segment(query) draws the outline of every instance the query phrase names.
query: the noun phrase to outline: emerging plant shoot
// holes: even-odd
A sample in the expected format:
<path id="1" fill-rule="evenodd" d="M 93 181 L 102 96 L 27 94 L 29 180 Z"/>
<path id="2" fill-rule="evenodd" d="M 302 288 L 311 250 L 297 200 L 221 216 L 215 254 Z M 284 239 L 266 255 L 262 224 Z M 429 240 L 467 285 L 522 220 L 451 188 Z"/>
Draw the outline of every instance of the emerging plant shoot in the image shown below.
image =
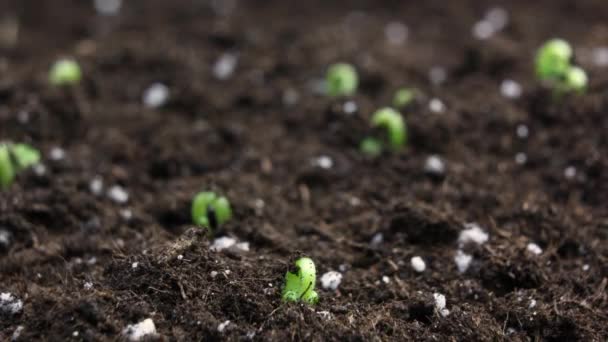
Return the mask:
<path id="1" fill-rule="evenodd" d="M 223 196 L 218 196 L 213 192 L 200 192 L 195 197 L 192 204 L 192 210 L 191 208 L 193 222 L 197 225 L 202 227 L 214 229 L 228 221 L 232 215 L 231 207 L 229 201 Z"/>
<path id="2" fill-rule="evenodd" d="M 282 297 L 284 301 L 296 302 L 301 300 L 309 304 L 314 304 L 318 302 L 318 294 L 314 291 L 316 283 L 316 270 L 314 262 L 310 258 L 302 257 L 295 262 L 295 271 L 288 271 L 285 276 L 285 286 L 282 293 Z"/>
<path id="3" fill-rule="evenodd" d="M 351 96 L 356 92 L 358 84 L 358 76 L 356 70 L 352 65 L 344 63 L 338 63 L 333 65 L 328 69 L 326 77 L 327 94 L 334 97 L 339 96 Z"/>

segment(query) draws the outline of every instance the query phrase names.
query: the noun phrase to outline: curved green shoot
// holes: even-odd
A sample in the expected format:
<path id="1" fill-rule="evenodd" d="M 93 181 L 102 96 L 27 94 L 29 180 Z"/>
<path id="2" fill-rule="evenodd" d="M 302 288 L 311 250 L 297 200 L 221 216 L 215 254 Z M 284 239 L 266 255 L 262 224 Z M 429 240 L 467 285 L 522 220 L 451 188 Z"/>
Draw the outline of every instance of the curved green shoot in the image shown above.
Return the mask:
<path id="1" fill-rule="evenodd" d="M 310 258 L 302 257 L 295 262 L 296 268 L 294 272 L 288 271 L 285 276 L 285 286 L 282 293 L 282 297 L 284 301 L 291 301 L 293 302 L 301 300 L 309 304 L 314 304 L 318 302 L 318 294 L 314 291 L 316 283 L 316 270 L 314 262 Z"/>
<path id="2" fill-rule="evenodd" d="M 351 96 L 356 92 L 358 85 L 358 76 L 356 70 L 352 65 L 345 63 L 338 63 L 330 66 L 327 72 L 326 79 L 327 94 L 334 97 L 339 96 Z"/>
<path id="3" fill-rule="evenodd" d="M 407 139 L 407 128 L 404 119 L 398 111 L 387 107 L 379 110 L 374 113 L 371 120 L 372 126 L 374 127 L 386 129 L 388 136 L 389 147 L 394 151 L 400 151 L 404 146 Z"/>
<path id="4" fill-rule="evenodd" d="M 39 151 L 31 146 L 26 144 L 15 144 L 11 146 L 11 151 L 15 161 L 15 167 L 17 171 L 20 171 L 36 164 L 38 164 L 41 158 Z"/>
<path id="5" fill-rule="evenodd" d="M 79 83 L 82 77 L 81 70 L 77 62 L 73 60 L 69 59 L 63 59 L 56 62 L 51 68 L 49 75 L 49 81 L 52 85 L 59 86 L 73 85 Z"/>
<path id="6" fill-rule="evenodd" d="M 224 196 L 218 196 L 213 192 L 200 192 L 195 197 L 192 203 L 191 211 L 193 222 L 197 225 L 203 227 L 215 229 L 229 220 L 232 216 L 232 210 L 229 201 Z"/>

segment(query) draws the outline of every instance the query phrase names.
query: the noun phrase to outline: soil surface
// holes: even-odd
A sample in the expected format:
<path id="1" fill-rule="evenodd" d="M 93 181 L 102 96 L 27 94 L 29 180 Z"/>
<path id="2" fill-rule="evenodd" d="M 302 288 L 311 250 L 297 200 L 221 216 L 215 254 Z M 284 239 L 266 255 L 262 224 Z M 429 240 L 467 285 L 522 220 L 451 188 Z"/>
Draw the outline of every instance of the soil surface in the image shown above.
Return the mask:
<path id="1" fill-rule="evenodd" d="M 608 44 L 608 7 L 605 1 L 349 1 L 125 1 L 119 16 L 99 16 L 89 0 L 4 0 L 0 6 L 0 139 L 33 144 L 43 152 L 43 166 L 22 173 L 10 189 L 0 193 L 0 229 L 6 241 L 0 243 L 0 291 L 22 300 L 23 308 L 14 314 L 3 306 L 0 319 L 0 341 L 121 340 L 126 326 L 152 318 L 157 334 L 148 338 L 171 341 L 221 340 L 486 341 L 605 341 L 608 336 L 608 69 L 597 64 L 592 49 Z M 588 71 L 591 84 L 586 95 L 554 98 L 535 81 L 532 64 L 535 50 L 542 42 L 557 35 L 574 44 L 577 63 Z M 369 133 L 369 118 L 375 109 L 388 105 L 399 86 L 417 87 L 421 94 L 415 105 L 403 110 L 410 131 L 407 151 L 368 158 L 358 151 L 359 141 Z M 316 284 L 321 301 L 315 306 L 282 303 L 280 294 L 285 273 L 300 254 L 313 258 L 320 276 L 331 270 L 342 272 L 343 280 L 335 292 Z M 198 191 L 211 189 L 229 197 L 235 218 L 211 235 L 191 224 L 190 201 Z M 318 93 L 327 65 L 341 61 L 355 64 L 362 81 L 356 97 L 334 100 Z M 78 86 L 60 89 L 47 84 L 48 68 L 58 57 L 74 57 L 83 67 L 84 79 Z M 508 25 L 485 41 L 474 38 L 471 28 L 498 4 L 509 12 Z M 170 98 L 160 109 L 142 106 L 142 93 L 156 81 L 169 86 Z M 490 236 L 485 244 L 460 244 L 459 233 L 475 222 Z M 227 54 L 238 58 L 234 73 L 221 81 L 213 71 L 217 61 Z M 249 252 L 234 247 L 218 252 L 209 249 L 214 239 L 225 235 L 249 244 Z M 388 40 L 384 29 L 393 21 L 408 25 L 407 41 Z M 501 95 L 501 83 L 508 78 L 519 82 L 524 92 L 514 100 Z M 446 164 L 443 175 L 425 173 L 425 161 L 435 154 Z M 463 253 L 473 257 L 467 271 L 460 272 L 453 258 Z M 427 270 L 418 274 L 409 262 L 414 255 L 424 258 Z M 129 194 L 125 204 L 108 195 L 117 185 Z M 445 295 L 449 315 L 436 308 L 435 293 Z M 445 70 L 445 82 L 430 82 L 429 71 L 436 77 Z M 538 255 L 527 248 L 531 242 L 541 247 Z"/>

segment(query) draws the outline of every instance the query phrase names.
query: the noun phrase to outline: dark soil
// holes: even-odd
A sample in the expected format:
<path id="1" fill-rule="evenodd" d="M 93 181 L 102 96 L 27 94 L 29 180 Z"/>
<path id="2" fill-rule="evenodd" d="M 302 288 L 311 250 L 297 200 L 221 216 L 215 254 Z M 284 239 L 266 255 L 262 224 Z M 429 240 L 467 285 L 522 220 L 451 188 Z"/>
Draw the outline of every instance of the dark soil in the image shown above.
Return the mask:
<path id="1" fill-rule="evenodd" d="M 3 0 L 0 15 L 19 18 L 19 39 L 12 43 L 0 29 L 0 139 L 32 143 L 43 152 L 46 173 L 24 172 L 9 190 L 0 193 L 0 228 L 10 233 L 10 243 L 0 251 L 0 292 L 9 292 L 24 301 L 21 313 L 0 316 L 0 340 L 7 341 L 21 325 L 19 341 L 118 340 L 124 327 L 151 317 L 161 340 L 284 340 L 565 341 L 605 341 L 608 337 L 608 70 L 595 66 L 581 51 L 608 43 L 608 7 L 605 0 L 501 2 L 511 15 L 508 27 L 484 42 L 472 37 L 471 28 L 496 3 L 483 1 L 241 1 L 227 16 L 214 13 L 208 1 L 126 1 L 119 17 L 99 17 L 88 0 Z M 418 87 L 425 97 L 404 113 L 411 135 L 407 151 L 372 159 L 361 156 L 357 148 L 374 110 L 389 103 L 395 88 L 404 85 Z M 555 100 L 535 81 L 532 64 L 535 48 L 555 35 L 569 40 L 576 47 L 577 61 L 591 76 L 588 94 Z M 190 202 L 196 191 L 214 189 L 231 199 L 236 216 L 215 235 L 228 235 L 250 243 L 251 251 L 209 251 L 210 239 L 190 223 Z M 312 257 L 319 274 L 340 269 L 345 277 L 336 292 L 318 287 L 319 305 L 283 304 L 280 295 L 284 275 L 299 254 Z M 359 110 L 352 116 L 341 110 L 345 99 L 330 99 L 311 90 L 311 82 L 322 77 L 329 63 L 348 61 L 357 66 L 363 82 L 354 100 Z M 74 89 L 55 89 L 45 82 L 50 64 L 61 56 L 73 56 L 81 63 L 86 78 Z M 476 222 L 491 236 L 486 244 L 464 247 L 474 258 L 469 270 L 460 274 L 454 261 L 460 232 L 466 222 Z M 142 92 L 153 82 L 163 82 L 170 87 L 170 101 L 160 109 L 148 109 L 141 105 Z M 218 81 L 212 73 L 214 62 L 225 52 L 238 54 L 238 67 L 230 80 Z M 386 24 L 399 19 L 409 27 L 408 41 L 402 46 L 388 45 L 383 31 Z M 436 153 L 447 163 L 444 177 L 433 177 L 424 172 L 425 159 Z M 500 95 L 500 82 L 508 78 L 519 81 L 525 93 L 517 100 Z M 129 194 L 128 204 L 117 204 L 104 194 L 113 185 L 121 185 Z M 434 66 L 444 66 L 449 76 L 443 85 L 431 85 L 427 72 Z M 434 309 L 435 292 L 445 294 L 450 315 L 443 317 Z M 429 112 L 428 99 L 438 97 L 447 105 L 444 114 Z M 415 254 L 427 260 L 427 271 L 417 274 L 409 264 Z M 333 167 L 324 170 L 310 162 L 323 154 L 332 157 Z M 103 179 L 104 193 L 97 196 L 88 189 L 95 176 Z M 296 105 L 284 105 L 283 96 L 289 89 L 300 94 Z M 65 158 L 56 161 L 50 157 L 53 147 L 65 149 Z M 539 256 L 525 250 L 530 241 L 544 249 Z M 520 123 L 530 128 L 527 139 L 515 135 Z M 528 155 L 525 165 L 514 162 L 519 151 Z M 576 169 L 574 177 L 564 177 L 568 166 Z M 380 232 L 384 240 L 378 244 L 369 243 Z M 221 333 L 219 323 L 231 321 Z"/>

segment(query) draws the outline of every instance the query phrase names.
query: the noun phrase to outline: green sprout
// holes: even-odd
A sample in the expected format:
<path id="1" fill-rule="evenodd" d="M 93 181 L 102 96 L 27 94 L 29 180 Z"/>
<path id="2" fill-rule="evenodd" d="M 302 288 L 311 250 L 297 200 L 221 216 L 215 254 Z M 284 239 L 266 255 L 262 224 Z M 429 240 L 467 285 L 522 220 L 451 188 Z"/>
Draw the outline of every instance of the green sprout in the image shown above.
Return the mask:
<path id="1" fill-rule="evenodd" d="M 40 152 L 27 144 L 11 144 L 5 143 L 0 145 L 0 188 L 6 188 L 11 185 L 17 173 L 27 168 L 36 164 L 40 161 Z"/>
<path id="2" fill-rule="evenodd" d="M 316 283 L 316 271 L 314 262 L 310 258 L 302 257 L 295 262 L 295 271 L 287 271 L 285 277 L 285 286 L 282 293 L 283 301 L 294 302 L 301 300 L 309 304 L 314 304 L 318 302 L 318 294 L 314 291 Z"/>
<path id="3" fill-rule="evenodd" d="M 381 154 L 382 152 L 383 147 L 382 146 L 382 142 L 378 139 L 371 137 L 365 137 L 367 138 L 363 139 L 360 145 L 360 151 L 365 154 L 370 156 L 375 157 Z"/>
<path id="4" fill-rule="evenodd" d="M 566 72 L 562 81 L 558 85 L 558 92 L 573 92 L 582 93 L 585 91 L 588 81 L 587 75 L 583 69 L 576 66 L 574 66 L 569 68 Z"/>
<path id="5" fill-rule="evenodd" d="M 215 229 L 229 220 L 232 216 L 232 212 L 230 204 L 227 198 L 223 196 L 218 196 L 213 192 L 200 192 L 195 197 L 192 203 L 192 210 L 191 208 L 193 222 L 197 225 L 203 227 Z"/>
<path id="6" fill-rule="evenodd" d="M 69 59 L 63 59 L 56 62 L 51 68 L 49 75 L 49 81 L 52 85 L 59 86 L 73 85 L 79 83 L 82 77 L 81 70 L 77 62 L 73 60 Z"/>
<path id="7" fill-rule="evenodd" d="M 326 79 L 327 94 L 334 97 L 338 96 L 351 96 L 356 92 L 358 84 L 358 76 L 356 70 L 352 65 L 344 63 L 338 63 L 330 66 L 327 72 Z"/>
<path id="8" fill-rule="evenodd" d="M 407 136 L 406 124 L 400 113 L 394 109 L 386 107 L 375 112 L 372 117 L 371 122 L 373 127 L 386 129 L 388 136 L 388 143 L 390 148 L 394 151 L 402 149 L 406 142 Z"/>
<path id="9" fill-rule="evenodd" d="M 414 101 L 415 97 L 415 90 L 411 88 L 401 88 L 396 91 L 396 92 L 393 99 L 393 106 L 397 108 L 402 109 L 404 108 Z"/>
<path id="10" fill-rule="evenodd" d="M 542 80 L 559 80 L 566 73 L 570 66 L 570 61 L 572 57 L 573 51 L 569 43 L 561 39 L 551 39 L 541 46 L 536 55 L 536 72 L 538 77 Z"/>
<path id="11" fill-rule="evenodd" d="M 12 163 L 9 151 L 9 148 L 7 144 L 0 144 L 0 188 L 7 188 L 12 182 L 15 176 L 15 172 Z"/>

